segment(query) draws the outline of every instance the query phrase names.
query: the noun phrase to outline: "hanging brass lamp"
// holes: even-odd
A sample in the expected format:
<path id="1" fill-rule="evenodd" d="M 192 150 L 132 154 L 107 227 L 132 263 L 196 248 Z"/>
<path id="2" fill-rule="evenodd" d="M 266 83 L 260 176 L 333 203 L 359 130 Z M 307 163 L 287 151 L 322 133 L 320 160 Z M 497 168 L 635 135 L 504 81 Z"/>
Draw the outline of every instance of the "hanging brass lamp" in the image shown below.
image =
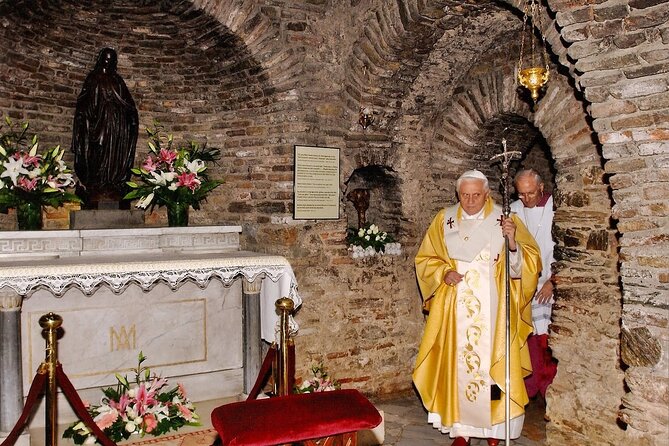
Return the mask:
<path id="1" fill-rule="evenodd" d="M 535 106 L 539 98 L 541 88 L 546 85 L 549 79 L 549 72 L 548 57 L 546 51 L 545 37 L 542 33 L 542 48 L 536 48 L 535 40 L 532 35 L 531 27 L 534 23 L 540 31 L 542 31 L 541 14 L 538 8 L 538 0 L 527 0 L 524 10 L 523 25 L 521 36 L 521 46 L 518 64 L 517 75 L 519 83 L 524 87 L 529 90 Z M 525 54 L 525 43 L 526 37 L 529 41 L 530 50 L 528 55 Z"/>

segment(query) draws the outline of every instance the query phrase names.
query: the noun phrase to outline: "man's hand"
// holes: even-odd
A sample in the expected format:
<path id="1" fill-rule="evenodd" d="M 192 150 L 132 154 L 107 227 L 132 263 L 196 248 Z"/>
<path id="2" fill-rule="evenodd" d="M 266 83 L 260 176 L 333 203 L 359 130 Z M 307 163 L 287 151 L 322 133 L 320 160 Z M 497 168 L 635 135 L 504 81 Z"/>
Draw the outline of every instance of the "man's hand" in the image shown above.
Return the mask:
<path id="1" fill-rule="evenodd" d="M 536 292 L 535 297 L 536 302 L 540 304 L 544 304 L 549 302 L 553 294 L 553 284 L 549 279 L 542 287 L 541 289 Z"/>
<path id="2" fill-rule="evenodd" d="M 516 227 L 515 223 L 511 217 L 506 218 L 502 217 L 503 219 L 501 227 L 502 227 L 502 235 L 508 238 L 509 244 L 509 249 L 512 251 L 516 251 L 517 247 L 515 239 L 515 235 Z"/>
<path id="3" fill-rule="evenodd" d="M 457 286 L 458 283 L 462 280 L 464 276 L 456 271 L 454 270 L 450 270 L 452 271 L 447 272 L 444 277 L 444 281 L 447 285 L 452 286 Z"/>

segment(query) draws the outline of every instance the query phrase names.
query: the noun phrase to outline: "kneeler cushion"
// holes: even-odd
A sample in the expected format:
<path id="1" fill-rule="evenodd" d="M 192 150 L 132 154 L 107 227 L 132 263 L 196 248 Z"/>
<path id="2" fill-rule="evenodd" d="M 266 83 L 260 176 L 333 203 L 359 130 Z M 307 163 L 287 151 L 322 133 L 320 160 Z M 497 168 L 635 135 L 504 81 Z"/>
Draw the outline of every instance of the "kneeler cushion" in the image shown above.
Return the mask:
<path id="1" fill-rule="evenodd" d="M 347 389 L 314 393 L 295 394 L 258 400 L 250 400 L 232 403 L 215 408 L 211 415 L 212 423 L 219 435 L 223 446 L 260 446 L 275 445 L 331 436 L 344 433 L 373 428 L 380 424 L 381 416 L 374 406 L 357 390 Z"/>

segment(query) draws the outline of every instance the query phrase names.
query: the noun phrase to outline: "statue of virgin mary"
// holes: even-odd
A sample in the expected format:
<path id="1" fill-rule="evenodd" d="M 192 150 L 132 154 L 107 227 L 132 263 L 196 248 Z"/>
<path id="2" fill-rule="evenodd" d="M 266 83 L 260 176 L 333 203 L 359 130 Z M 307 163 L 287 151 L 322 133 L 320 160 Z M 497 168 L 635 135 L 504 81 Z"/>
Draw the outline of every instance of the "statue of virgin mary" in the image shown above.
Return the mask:
<path id="1" fill-rule="evenodd" d="M 138 134 L 138 113 L 132 97 L 123 79 L 117 72 L 117 52 L 111 48 L 104 48 L 99 52 L 95 68 L 88 74 L 77 100 L 73 126 L 72 149 L 75 157 L 74 170 L 81 184 L 78 193 L 84 202 L 84 208 L 97 209 L 100 202 L 117 202 L 121 205 L 127 181 L 131 174 L 130 169 L 133 165 Z"/>

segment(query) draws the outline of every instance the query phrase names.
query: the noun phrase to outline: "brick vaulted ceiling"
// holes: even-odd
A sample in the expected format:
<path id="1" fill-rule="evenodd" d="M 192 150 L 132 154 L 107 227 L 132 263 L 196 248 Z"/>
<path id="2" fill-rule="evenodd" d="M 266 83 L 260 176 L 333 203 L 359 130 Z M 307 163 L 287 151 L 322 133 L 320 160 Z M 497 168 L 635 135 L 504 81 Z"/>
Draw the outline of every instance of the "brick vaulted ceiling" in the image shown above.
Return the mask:
<path id="1" fill-rule="evenodd" d="M 98 51 L 105 46 L 113 47 L 119 55 L 119 72 L 126 81 L 138 106 L 142 126 L 151 125 L 153 120 L 158 120 L 176 131 L 187 129 L 193 135 L 232 127 L 219 117 L 227 111 L 256 108 L 266 104 L 262 99 L 271 93 L 259 64 L 236 35 L 187 1 L 164 2 L 127 0 L 114 2 L 98 1 L 7 1 L 0 3 L 0 23 L 7 32 L 0 34 L 3 62 L 11 71 L 3 70 L 0 88 L 4 105 L 17 110 L 24 110 L 24 117 L 33 121 L 50 123 L 46 126 L 46 139 L 52 134 L 62 140 L 69 140 L 70 122 L 77 97 L 87 73 L 93 68 Z"/>

